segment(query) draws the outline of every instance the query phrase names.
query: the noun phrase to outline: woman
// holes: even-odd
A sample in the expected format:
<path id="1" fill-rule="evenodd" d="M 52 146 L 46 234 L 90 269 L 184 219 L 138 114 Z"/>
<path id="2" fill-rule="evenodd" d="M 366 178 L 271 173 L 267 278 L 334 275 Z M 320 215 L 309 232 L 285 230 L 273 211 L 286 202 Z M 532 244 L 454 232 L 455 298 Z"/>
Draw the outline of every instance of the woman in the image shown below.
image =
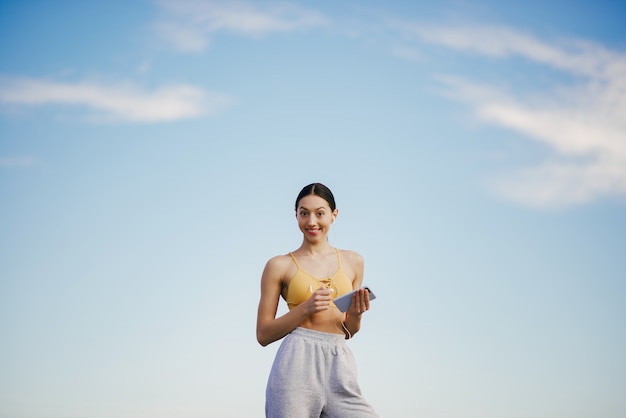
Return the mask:
<path id="1" fill-rule="evenodd" d="M 303 188 L 295 201 L 296 218 L 304 239 L 296 251 L 270 259 L 265 266 L 261 281 L 261 293 L 257 321 L 257 338 L 260 344 L 265 346 L 284 337 L 271 370 L 266 391 L 266 416 L 270 418 L 335 417 L 378 417 L 362 396 L 356 378 L 356 369 L 353 355 L 344 341 L 359 332 L 362 314 L 370 308 L 369 293 L 362 288 L 363 272 L 363 258 L 356 252 L 332 248 L 327 239 L 328 232 L 338 213 L 332 192 L 323 184 L 313 183 Z M 354 290 L 358 289 L 354 294 L 349 308 L 344 314 L 334 305 L 333 299 Z M 276 318 L 280 295 L 286 300 L 290 311 Z"/>

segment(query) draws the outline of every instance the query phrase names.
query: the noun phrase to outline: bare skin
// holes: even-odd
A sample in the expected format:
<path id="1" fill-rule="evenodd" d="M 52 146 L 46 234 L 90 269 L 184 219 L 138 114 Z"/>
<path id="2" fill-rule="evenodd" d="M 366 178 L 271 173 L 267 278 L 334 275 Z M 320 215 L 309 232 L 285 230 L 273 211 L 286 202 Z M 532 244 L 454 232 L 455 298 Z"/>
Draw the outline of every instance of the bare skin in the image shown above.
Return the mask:
<path id="1" fill-rule="evenodd" d="M 346 334 L 346 339 L 357 333 L 360 328 L 362 314 L 370 308 L 369 293 L 362 288 L 364 260 L 357 252 L 340 250 L 342 269 L 352 281 L 352 289 L 359 289 L 353 296 L 351 306 L 345 314 L 331 304 L 331 291 L 326 288 L 315 290 L 309 299 L 278 318 L 276 317 L 280 296 L 286 289 L 288 283 L 297 271 L 295 264 L 288 254 L 274 257 L 267 262 L 261 278 L 261 295 L 258 309 L 257 324 L 257 341 L 264 346 L 281 339 L 296 328 L 301 327 L 328 333 Z M 327 236 L 330 226 L 338 216 L 338 211 L 330 209 L 328 202 L 319 196 L 309 195 L 301 199 L 296 210 L 296 217 L 303 239 L 301 246 L 293 252 L 303 269 L 315 277 L 330 277 L 338 270 L 336 250 L 328 243 Z M 348 332 L 343 329 L 343 322 Z"/>

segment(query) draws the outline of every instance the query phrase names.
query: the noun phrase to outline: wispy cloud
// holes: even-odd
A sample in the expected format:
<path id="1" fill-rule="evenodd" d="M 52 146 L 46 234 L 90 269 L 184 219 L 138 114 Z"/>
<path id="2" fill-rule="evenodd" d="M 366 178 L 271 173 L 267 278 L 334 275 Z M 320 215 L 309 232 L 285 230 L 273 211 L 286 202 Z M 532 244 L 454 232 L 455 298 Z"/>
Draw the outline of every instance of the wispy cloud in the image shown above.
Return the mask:
<path id="1" fill-rule="evenodd" d="M 0 103 L 5 105 L 24 106 L 62 105 L 88 109 L 92 111 L 92 116 L 100 120 L 131 122 L 163 122 L 214 114 L 229 106 L 234 99 L 226 95 L 206 92 L 199 88 L 185 85 L 169 86 L 150 91 L 128 83 L 120 84 L 102 84 L 91 82 L 70 83 L 28 78 L 0 77 Z"/>
<path id="2" fill-rule="evenodd" d="M 259 36 L 271 33 L 282 32 L 289 32 L 314 27 L 327 25 L 330 21 L 320 13 L 295 4 L 282 2 L 241 1 L 161 0 L 158 3 L 167 16 L 155 26 L 160 34 L 179 49 L 186 52 L 201 52 L 210 44 L 212 35 L 217 32 L 229 32 L 249 36 Z"/>
<path id="3" fill-rule="evenodd" d="M 541 142 L 554 151 L 552 157 L 535 167 L 528 167 L 500 178 L 494 184 L 496 191 L 505 197 L 524 204 L 540 207 L 559 207 L 592 201 L 598 198 L 615 196 L 626 197 L 626 53 L 611 51 L 597 44 L 578 40 L 556 43 L 543 41 L 531 35 L 505 27 L 473 26 L 459 27 L 433 26 L 394 22 L 393 27 L 422 41 L 479 55 L 501 58 L 516 56 L 574 76 L 574 83 L 567 86 L 554 86 L 553 90 L 526 94 L 505 92 L 484 82 L 469 81 L 459 77 L 440 77 L 453 97 L 471 104 L 475 116 L 482 121 L 520 132 L 530 139 Z"/>
<path id="4" fill-rule="evenodd" d="M 24 168 L 32 166 L 35 162 L 33 158 L 28 156 L 0 156 L 0 168 Z"/>

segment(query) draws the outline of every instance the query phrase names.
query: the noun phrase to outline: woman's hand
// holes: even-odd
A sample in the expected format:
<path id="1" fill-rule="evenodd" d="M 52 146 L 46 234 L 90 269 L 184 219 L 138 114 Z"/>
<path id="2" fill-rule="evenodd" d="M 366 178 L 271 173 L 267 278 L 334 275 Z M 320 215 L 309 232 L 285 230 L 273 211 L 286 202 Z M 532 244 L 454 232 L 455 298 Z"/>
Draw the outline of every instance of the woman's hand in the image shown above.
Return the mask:
<path id="1" fill-rule="evenodd" d="M 369 310 L 370 306 L 369 292 L 366 288 L 361 288 L 356 290 L 352 297 L 352 301 L 350 306 L 347 312 L 349 317 L 360 317 L 365 311 Z"/>
<path id="2" fill-rule="evenodd" d="M 330 289 L 324 287 L 314 291 L 311 297 L 305 303 L 304 309 L 309 315 L 314 314 L 321 311 L 328 310 L 330 306 L 331 300 L 331 293 Z"/>

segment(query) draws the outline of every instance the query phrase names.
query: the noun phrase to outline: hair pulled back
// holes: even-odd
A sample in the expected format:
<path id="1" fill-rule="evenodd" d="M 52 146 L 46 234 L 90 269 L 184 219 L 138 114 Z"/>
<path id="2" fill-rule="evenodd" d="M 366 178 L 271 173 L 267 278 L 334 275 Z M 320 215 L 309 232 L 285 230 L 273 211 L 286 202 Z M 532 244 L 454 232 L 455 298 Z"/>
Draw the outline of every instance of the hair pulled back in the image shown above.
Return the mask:
<path id="1" fill-rule="evenodd" d="M 330 189 L 326 186 L 320 183 L 313 183 L 304 187 L 300 192 L 296 200 L 295 204 L 295 208 L 297 211 L 298 207 L 299 201 L 303 198 L 310 195 L 315 195 L 320 197 L 327 201 L 332 212 L 336 209 L 334 197 Z"/>

